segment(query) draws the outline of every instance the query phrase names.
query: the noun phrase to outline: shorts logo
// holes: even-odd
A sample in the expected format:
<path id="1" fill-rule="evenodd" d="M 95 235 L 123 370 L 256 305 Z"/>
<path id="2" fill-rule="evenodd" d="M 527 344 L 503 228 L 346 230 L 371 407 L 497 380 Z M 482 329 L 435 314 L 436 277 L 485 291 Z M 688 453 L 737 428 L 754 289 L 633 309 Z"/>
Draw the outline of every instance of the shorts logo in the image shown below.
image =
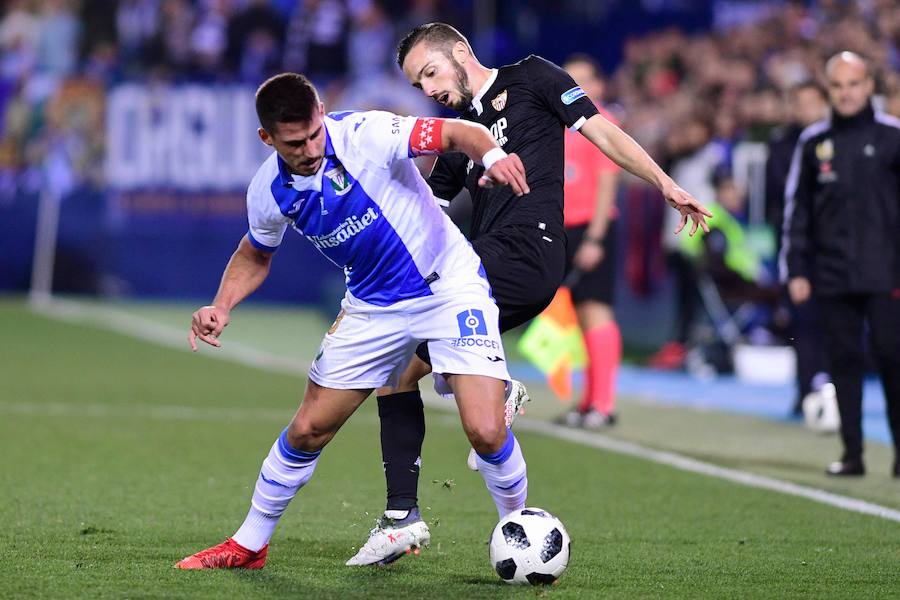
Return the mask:
<path id="1" fill-rule="evenodd" d="M 458 313 L 457 317 L 460 333 L 460 338 L 478 335 L 486 335 L 488 334 L 486 325 L 482 311 L 478 309 L 472 309 Z"/>
<path id="2" fill-rule="evenodd" d="M 577 86 L 572 88 L 561 94 L 560 98 L 564 105 L 570 105 L 580 98 L 586 96 L 586 94 L 580 86 Z"/>

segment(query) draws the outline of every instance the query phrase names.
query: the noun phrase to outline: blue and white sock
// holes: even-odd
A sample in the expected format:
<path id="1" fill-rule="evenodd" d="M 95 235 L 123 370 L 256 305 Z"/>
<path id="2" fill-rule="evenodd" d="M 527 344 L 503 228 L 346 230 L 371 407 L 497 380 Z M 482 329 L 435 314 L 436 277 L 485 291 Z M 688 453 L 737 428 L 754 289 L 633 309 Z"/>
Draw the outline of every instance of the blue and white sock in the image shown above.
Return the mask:
<path id="1" fill-rule="evenodd" d="M 496 453 L 487 455 L 477 454 L 477 464 L 495 504 L 501 518 L 511 512 L 524 508 L 527 496 L 527 470 L 525 461 L 519 444 L 511 430 L 507 428 L 507 438 L 503 447 Z"/>
<path id="2" fill-rule="evenodd" d="M 262 466 L 251 501 L 251 507 L 243 524 L 232 537 L 240 545 L 253 551 L 258 551 L 268 543 L 281 516 L 294 496 L 311 478 L 321 451 L 307 452 L 292 448 L 287 441 L 287 429 L 285 429 L 273 445 Z"/>

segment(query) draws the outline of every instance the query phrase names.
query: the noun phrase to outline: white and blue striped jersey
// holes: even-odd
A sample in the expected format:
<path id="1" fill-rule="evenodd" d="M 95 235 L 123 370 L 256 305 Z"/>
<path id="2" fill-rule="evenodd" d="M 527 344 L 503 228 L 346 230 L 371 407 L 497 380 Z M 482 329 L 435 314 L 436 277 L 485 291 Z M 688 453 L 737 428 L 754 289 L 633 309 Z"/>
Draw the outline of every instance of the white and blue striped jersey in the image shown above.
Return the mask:
<path id="1" fill-rule="evenodd" d="M 281 243 L 288 225 L 304 236 L 330 260 L 345 271 L 348 292 L 356 299 L 378 306 L 387 306 L 402 300 L 432 295 L 432 285 L 442 289 L 455 280 L 484 276 L 480 261 L 466 239 L 440 208 L 411 158 L 413 154 L 411 135 L 426 135 L 430 130 L 427 123 L 416 119 L 379 111 L 355 112 L 328 113 L 323 120 L 326 137 L 325 156 L 319 171 L 313 176 L 292 175 L 275 151 L 261 166 L 248 187 L 247 199 L 250 242 L 259 249 L 273 253 Z"/>

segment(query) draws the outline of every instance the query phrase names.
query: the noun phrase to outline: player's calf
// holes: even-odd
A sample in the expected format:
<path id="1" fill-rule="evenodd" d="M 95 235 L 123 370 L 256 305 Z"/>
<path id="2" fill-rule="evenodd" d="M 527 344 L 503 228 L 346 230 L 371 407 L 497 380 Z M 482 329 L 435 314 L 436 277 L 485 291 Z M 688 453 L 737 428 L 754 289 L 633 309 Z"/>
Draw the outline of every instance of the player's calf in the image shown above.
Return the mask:
<path id="1" fill-rule="evenodd" d="M 490 494 L 495 503 L 499 516 L 502 517 L 511 512 L 525 507 L 527 496 L 527 471 L 526 464 L 519 445 L 512 431 L 507 428 L 505 440 L 501 448 L 496 452 L 488 454 L 477 453 L 476 458 L 478 469 L 481 473 Z"/>

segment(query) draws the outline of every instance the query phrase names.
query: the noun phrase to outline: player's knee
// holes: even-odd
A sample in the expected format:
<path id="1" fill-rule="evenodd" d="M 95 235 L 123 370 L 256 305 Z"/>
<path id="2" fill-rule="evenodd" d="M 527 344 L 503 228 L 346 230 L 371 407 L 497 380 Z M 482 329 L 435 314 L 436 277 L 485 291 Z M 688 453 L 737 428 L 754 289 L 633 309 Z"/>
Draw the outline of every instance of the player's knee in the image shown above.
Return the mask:
<path id="1" fill-rule="evenodd" d="M 506 427 L 502 419 L 495 421 L 488 421 L 471 424 L 466 428 L 466 433 L 471 444 L 477 453 L 484 455 L 497 453 L 503 446 L 505 441 Z"/>
<path id="2" fill-rule="evenodd" d="M 333 436 L 334 432 L 318 427 L 314 423 L 307 421 L 298 419 L 294 419 L 288 428 L 287 435 L 287 441 L 292 448 L 306 452 L 314 452 L 323 448 Z"/>

